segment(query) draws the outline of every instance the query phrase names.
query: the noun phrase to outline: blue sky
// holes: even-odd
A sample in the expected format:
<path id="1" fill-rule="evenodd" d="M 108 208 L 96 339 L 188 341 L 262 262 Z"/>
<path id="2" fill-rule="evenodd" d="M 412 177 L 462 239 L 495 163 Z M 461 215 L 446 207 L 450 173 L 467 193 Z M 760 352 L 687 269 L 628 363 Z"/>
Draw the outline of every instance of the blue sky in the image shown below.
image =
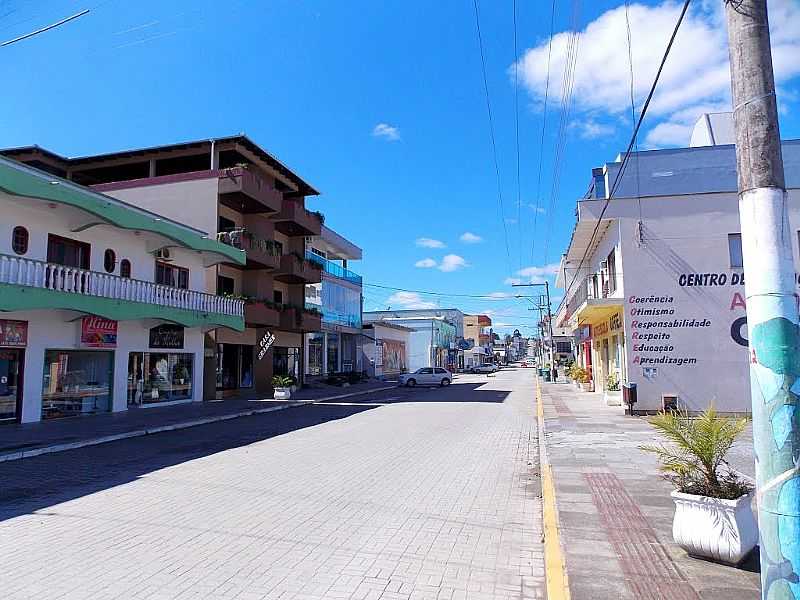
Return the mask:
<path id="1" fill-rule="evenodd" d="M 326 223 L 364 248 L 364 261 L 354 266 L 369 284 L 453 294 L 514 294 L 507 281 L 539 281 L 549 276 L 572 232 L 574 204 L 588 186 L 591 168 L 612 160 L 627 144 L 631 129 L 627 49 L 622 1 L 585 1 L 577 18 L 580 30 L 572 109 L 565 121 L 560 183 L 553 194 L 554 156 L 561 113 L 560 100 L 572 3 L 558 0 L 551 57 L 550 99 L 537 210 L 537 184 L 551 3 L 518 1 L 520 182 L 518 203 L 514 125 L 514 54 L 511 0 L 482 1 L 480 14 L 504 208 L 500 211 L 472 1 L 230 1 L 18 0 L 0 0 L 0 38 L 9 39 L 88 7 L 92 12 L 66 26 L 2 49 L 7 81 L 1 105 L 1 146 L 38 144 L 69 156 L 245 132 L 323 192 L 308 205 L 326 213 Z M 729 107 L 725 37 L 718 2 L 698 0 L 681 34 L 642 136 L 642 148 L 684 145 L 697 113 Z M 784 138 L 800 137 L 800 121 L 796 115 L 800 14 L 799 0 L 772 0 L 773 37 Z M 667 0 L 630 4 L 636 103 L 640 107 L 678 11 L 677 3 Z M 523 300 L 485 300 L 418 295 L 365 286 L 365 308 L 441 305 L 471 312 L 489 312 L 501 330 L 536 322 Z"/>

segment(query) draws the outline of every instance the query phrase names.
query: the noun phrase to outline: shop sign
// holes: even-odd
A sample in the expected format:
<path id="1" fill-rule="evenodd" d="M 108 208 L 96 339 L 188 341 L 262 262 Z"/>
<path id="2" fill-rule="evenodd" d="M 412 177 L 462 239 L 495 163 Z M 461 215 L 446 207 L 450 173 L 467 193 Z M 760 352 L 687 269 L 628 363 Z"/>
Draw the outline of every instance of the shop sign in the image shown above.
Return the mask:
<path id="1" fill-rule="evenodd" d="M 597 337 L 607 334 L 609 330 L 608 322 L 602 322 L 595 326 L 593 334 Z"/>
<path id="2" fill-rule="evenodd" d="M 616 313 L 610 317 L 609 322 L 609 327 L 611 331 L 615 331 L 622 328 L 622 319 L 620 313 Z"/>
<path id="3" fill-rule="evenodd" d="M 272 346 L 275 340 L 275 336 L 270 331 L 266 331 L 264 335 L 259 342 L 258 360 L 262 360 L 271 346 Z"/>
<path id="4" fill-rule="evenodd" d="M 577 342 L 581 342 L 586 341 L 590 339 L 592 335 L 591 325 L 581 325 L 575 335 Z"/>
<path id="5" fill-rule="evenodd" d="M 27 341 L 28 325 L 27 321 L 7 320 L 0 320 L 0 347 L 4 346 L 7 347 L 14 346 L 19 347 L 27 345 Z"/>
<path id="6" fill-rule="evenodd" d="M 116 348 L 117 343 L 118 323 L 117 321 L 94 316 L 83 317 L 81 323 L 81 335 L 80 342 L 82 347 L 99 348 Z"/>
<path id="7" fill-rule="evenodd" d="M 170 324 L 165 324 L 151 328 L 149 334 L 149 348 L 172 349 L 183 349 L 184 345 L 184 327 Z"/>

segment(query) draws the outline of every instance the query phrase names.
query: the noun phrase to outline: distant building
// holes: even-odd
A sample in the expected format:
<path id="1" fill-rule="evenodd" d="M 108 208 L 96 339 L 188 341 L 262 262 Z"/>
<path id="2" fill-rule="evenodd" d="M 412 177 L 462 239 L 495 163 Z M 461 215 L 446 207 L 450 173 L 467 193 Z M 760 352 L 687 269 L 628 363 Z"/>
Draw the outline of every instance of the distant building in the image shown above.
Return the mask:
<path id="1" fill-rule="evenodd" d="M 413 371 L 419 368 L 436 366 L 455 369 L 458 352 L 456 348 L 456 338 L 457 326 L 444 316 L 445 311 L 439 311 L 438 315 L 432 310 L 430 315 L 423 314 L 413 315 L 404 313 L 418 311 L 381 311 L 365 312 L 363 316 L 365 325 L 387 323 L 393 325 L 398 325 L 412 330 L 407 351 L 408 370 Z M 459 311 L 455 311 L 459 314 L 464 315 Z"/>
<path id="2" fill-rule="evenodd" d="M 395 324 L 388 321 L 376 321 L 365 323 L 363 327 L 363 336 L 362 349 L 364 357 L 362 361 L 369 376 L 384 379 L 390 379 L 409 370 L 409 353 L 411 349 L 411 336 L 415 330 L 411 328 Z"/>

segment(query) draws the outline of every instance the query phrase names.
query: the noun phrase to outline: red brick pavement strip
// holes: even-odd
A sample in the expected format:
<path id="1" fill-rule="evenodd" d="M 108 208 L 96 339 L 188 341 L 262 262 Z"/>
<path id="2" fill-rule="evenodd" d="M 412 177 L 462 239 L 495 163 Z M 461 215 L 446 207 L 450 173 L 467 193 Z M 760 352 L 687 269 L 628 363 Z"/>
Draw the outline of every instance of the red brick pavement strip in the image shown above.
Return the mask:
<path id="1" fill-rule="evenodd" d="M 658 542 L 656 534 L 634 500 L 627 492 L 621 480 L 612 473 L 584 473 L 594 504 L 598 510 L 601 521 L 611 544 L 618 557 L 628 587 L 636 600 L 700 600 L 699 596 L 672 560 L 664 546 Z"/>

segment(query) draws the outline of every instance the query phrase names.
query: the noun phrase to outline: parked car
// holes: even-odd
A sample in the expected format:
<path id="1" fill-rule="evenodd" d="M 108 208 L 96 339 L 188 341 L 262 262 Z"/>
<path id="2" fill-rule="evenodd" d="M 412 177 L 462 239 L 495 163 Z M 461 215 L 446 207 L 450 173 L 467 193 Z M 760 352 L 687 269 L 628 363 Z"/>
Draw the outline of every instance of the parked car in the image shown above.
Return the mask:
<path id="1" fill-rule="evenodd" d="M 402 374 L 399 378 L 400 385 L 404 385 L 409 387 L 413 387 L 417 385 L 433 385 L 446 386 L 451 383 L 453 377 L 450 371 L 446 369 L 437 367 L 438 368 L 421 368 L 412 373 Z"/>
<path id="2" fill-rule="evenodd" d="M 488 374 L 497 372 L 499 370 L 497 365 L 492 363 L 486 363 L 488 364 L 479 365 L 472 368 L 470 372 L 473 373 L 484 373 Z"/>

